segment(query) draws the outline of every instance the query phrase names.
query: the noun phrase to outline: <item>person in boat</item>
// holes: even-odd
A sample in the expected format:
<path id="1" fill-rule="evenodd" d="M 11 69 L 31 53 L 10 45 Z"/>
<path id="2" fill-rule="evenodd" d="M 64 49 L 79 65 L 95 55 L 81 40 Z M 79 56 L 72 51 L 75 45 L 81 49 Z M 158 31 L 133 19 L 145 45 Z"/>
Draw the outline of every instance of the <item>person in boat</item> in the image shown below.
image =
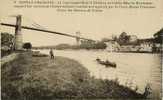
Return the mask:
<path id="1" fill-rule="evenodd" d="M 107 59 L 105 62 L 106 64 L 110 63 Z"/>
<path id="2" fill-rule="evenodd" d="M 116 67 L 116 63 L 112 62 L 111 62 L 108 60 L 106 60 L 105 63 L 107 65 L 109 65 L 113 67 Z"/>
<path id="3" fill-rule="evenodd" d="M 100 61 L 101 60 L 97 57 L 96 61 Z"/>
<path id="4" fill-rule="evenodd" d="M 52 59 L 54 59 L 54 54 L 52 49 L 50 49 L 50 53 L 49 51 L 50 57 Z"/>

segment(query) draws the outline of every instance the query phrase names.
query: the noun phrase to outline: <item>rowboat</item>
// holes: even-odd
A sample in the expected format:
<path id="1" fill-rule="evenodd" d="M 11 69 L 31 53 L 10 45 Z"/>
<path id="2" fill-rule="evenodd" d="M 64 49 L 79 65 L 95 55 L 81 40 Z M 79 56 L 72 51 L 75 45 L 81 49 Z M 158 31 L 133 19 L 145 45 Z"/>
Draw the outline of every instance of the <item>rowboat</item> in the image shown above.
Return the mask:
<path id="1" fill-rule="evenodd" d="M 104 65 L 106 66 L 104 67 L 111 67 L 116 68 L 116 63 L 115 62 L 111 62 L 107 60 L 105 61 L 100 60 L 102 59 L 97 58 L 96 60 L 99 64 Z"/>

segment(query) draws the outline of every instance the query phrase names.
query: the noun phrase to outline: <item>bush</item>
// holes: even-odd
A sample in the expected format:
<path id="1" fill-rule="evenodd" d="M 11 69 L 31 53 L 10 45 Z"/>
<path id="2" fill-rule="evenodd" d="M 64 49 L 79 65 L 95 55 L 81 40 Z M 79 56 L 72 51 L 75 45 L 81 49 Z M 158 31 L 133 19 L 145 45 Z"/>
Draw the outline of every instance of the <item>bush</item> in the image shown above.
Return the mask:
<path id="1" fill-rule="evenodd" d="M 103 42 L 98 42 L 96 43 L 92 42 L 94 43 L 90 42 L 85 42 L 81 44 L 80 47 L 82 49 L 104 49 L 108 46 Z"/>
<path id="2" fill-rule="evenodd" d="M 23 46 L 24 49 L 28 50 L 32 48 L 32 44 L 28 42 L 29 43 L 24 43 Z"/>
<path id="3" fill-rule="evenodd" d="M 14 47 L 13 42 L 14 36 L 13 35 L 8 33 L 3 33 L 2 31 L 1 36 L 1 57 L 8 55 L 8 54 L 12 53 L 12 51 Z"/>

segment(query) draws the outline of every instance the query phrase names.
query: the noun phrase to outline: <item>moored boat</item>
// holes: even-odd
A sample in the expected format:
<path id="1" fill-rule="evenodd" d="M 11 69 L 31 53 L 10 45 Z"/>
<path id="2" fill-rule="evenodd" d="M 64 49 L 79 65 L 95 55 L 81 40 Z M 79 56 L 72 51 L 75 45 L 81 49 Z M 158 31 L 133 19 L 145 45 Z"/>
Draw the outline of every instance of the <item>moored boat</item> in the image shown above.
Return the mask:
<path id="1" fill-rule="evenodd" d="M 116 68 L 116 63 L 115 62 L 111 62 L 107 60 L 105 61 L 100 60 L 102 59 L 97 58 L 96 60 L 99 64 L 104 65 L 107 67 L 111 67 Z"/>

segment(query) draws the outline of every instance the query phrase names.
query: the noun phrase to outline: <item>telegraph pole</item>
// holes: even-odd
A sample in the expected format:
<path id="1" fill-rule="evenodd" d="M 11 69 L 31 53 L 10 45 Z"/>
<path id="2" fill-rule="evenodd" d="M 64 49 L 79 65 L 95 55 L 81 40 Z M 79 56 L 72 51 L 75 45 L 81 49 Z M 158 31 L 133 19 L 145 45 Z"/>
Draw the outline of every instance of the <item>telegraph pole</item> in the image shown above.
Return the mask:
<path id="1" fill-rule="evenodd" d="M 17 15 L 19 16 L 16 16 L 16 22 L 15 31 L 15 35 L 14 48 L 16 50 L 22 50 L 23 41 L 22 37 L 23 39 L 21 31 L 21 23 L 22 19 L 21 15 Z"/>

